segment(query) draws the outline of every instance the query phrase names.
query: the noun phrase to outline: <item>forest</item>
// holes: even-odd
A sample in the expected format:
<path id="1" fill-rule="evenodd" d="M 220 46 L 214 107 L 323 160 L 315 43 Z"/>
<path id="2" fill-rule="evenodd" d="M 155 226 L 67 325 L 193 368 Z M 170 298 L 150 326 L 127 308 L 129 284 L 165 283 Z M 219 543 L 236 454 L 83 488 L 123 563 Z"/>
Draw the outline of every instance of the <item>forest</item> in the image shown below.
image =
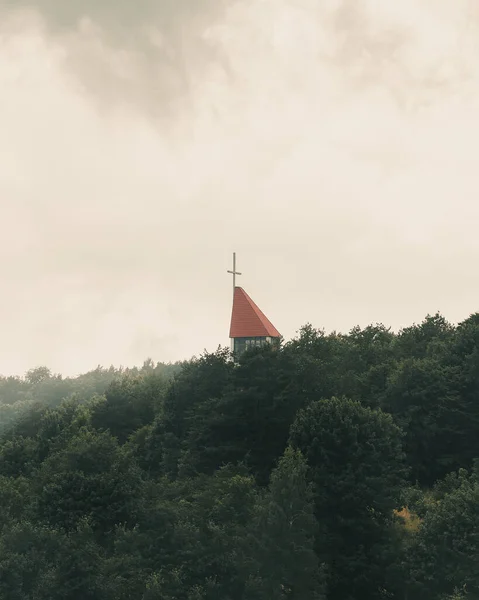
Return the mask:
<path id="1" fill-rule="evenodd" d="M 381 324 L 355 328 L 346 334 L 328 333 L 306 324 L 295 338 L 278 346 L 251 349 L 234 362 L 228 350 L 222 348 L 178 364 L 146 363 L 139 369 L 100 368 L 76 378 L 64 378 L 45 367 L 34 368 L 23 377 L 0 377 L 0 600 L 453 600 L 479 598 L 479 313 L 454 326 L 438 313 L 396 333 Z"/>

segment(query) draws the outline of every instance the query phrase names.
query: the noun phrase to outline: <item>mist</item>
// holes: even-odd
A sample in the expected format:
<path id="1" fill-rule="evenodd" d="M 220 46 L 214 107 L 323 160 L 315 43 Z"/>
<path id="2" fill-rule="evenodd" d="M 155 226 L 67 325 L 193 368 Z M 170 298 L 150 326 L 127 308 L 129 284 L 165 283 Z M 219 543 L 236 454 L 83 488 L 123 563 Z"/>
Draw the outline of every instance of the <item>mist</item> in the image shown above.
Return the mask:
<path id="1" fill-rule="evenodd" d="M 230 255 L 236 250 L 242 285 L 287 339 L 306 321 L 330 331 L 380 321 L 397 329 L 438 310 L 454 322 L 476 311 L 479 284 L 473 273 L 478 258 L 476 154 L 479 122 L 475 117 L 479 100 L 477 57 L 479 10 L 467 0 L 343 1 L 276 0 L 153 2 L 0 1 L 0 178 L 1 226 L 0 373 L 22 373 L 38 363 L 70 375 L 104 364 L 140 364 L 148 355 L 159 361 L 175 361 L 227 343 L 231 304 Z"/>

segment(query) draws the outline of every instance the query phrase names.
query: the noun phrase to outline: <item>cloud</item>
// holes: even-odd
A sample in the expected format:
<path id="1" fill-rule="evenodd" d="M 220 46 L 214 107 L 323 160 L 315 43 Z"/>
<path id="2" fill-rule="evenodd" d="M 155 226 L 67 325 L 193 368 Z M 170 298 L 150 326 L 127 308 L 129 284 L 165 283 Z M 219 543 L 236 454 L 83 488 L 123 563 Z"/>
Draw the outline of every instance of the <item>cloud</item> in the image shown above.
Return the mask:
<path id="1" fill-rule="evenodd" d="M 224 1 L 204 0 L 200 3 L 189 0 L 180 3 L 167 0 L 160 3 L 147 0 L 142 0 L 133 4 L 129 2 L 62 2 L 57 0 L 15 1 L 4 0 L 0 5 L 7 20 L 7 27 L 12 31 L 21 32 L 27 23 L 36 25 L 50 41 L 63 50 L 63 65 L 65 73 L 76 76 L 84 91 L 92 94 L 100 109 L 109 110 L 112 105 L 135 105 L 142 111 L 148 111 L 164 128 L 180 106 L 187 107 L 196 73 L 200 72 L 217 53 L 203 35 L 210 21 L 219 18 L 224 9 Z"/>
<path id="2" fill-rule="evenodd" d="M 470 275 L 477 257 L 476 149 L 479 125 L 475 117 L 479 91 L 477 64 L 477 17 L 466 0 L 408 0 L 398 3 L 380 1 L 246 0 L 234 2 L 21 2 L 0 2 L 0 120 L 1 278 L 7 293 L 0 298 L 1 370 L 19 372 L 42 362 L 65 372 L 76 372 L 97 364 L 142 362 L 147 352 L 156 360 L 178 359 L 227 342 L 231 293 L 226 274 L 232 249 L 237 251 L 244 286 L 287 338 L 306 321 L 339 330 L 381 319 L 397 328 L 440 308 L 453 320 L 473 311 L 478 289 Z"/>
<path id="3" fill-rule="evenodd" d="M 176 113 L 197 110 L 206 86 L 210 95 L 225 94 L 225 88 L 237 92 L 266 62 L 271 70 L 281 69 L 281 81 L 289 87 L 293 84 L 304 86 L 304 72 L 317 65 L 317 74 L 331 69 L 337 85 L 349 94 L 352 86 L 385 86 L 404 109 L 413 108 L 440 93 L 443 88 L 467 76 L 472 64 L 457 52 L 459 39 L 447 20 L 459 14 L 458 32 L 469 28 L 468 40 L 474 38 L 478 27 L 471 27 L 471 9 L 467 0 L 459 0 L 452 12 L 447 1 L 404 2 L 397 6 L 376 0 L 330 0 L 318 3 L 314 0 L 238 0 L 231 2 L 207 0 L 182 2 L 142 0 L 136 3 L 103 1 L 65 2 L 58 0 L 3 0 L 0 5 L 7 17 L 7 26 L 17 32 L 37 18 L 37 28 L 63 49 L 64 71 L 78 77 L 84 88 L 105 106 L 130 104 L 150 113 L 164 128 Z"/>

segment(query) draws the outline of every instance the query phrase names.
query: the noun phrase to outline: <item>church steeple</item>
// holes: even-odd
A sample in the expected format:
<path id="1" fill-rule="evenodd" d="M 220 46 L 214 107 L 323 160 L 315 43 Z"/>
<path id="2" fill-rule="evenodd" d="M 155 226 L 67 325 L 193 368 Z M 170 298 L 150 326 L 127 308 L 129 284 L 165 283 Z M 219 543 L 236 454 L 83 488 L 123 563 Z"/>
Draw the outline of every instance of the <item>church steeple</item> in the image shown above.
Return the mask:
<path id="1" fill-rule="evenodd" d="M 233 304 L 230 331 L 231 346 L 235 356 L 236 357 L 249 348 L 256 346 L 260 346 L 266 343 L 271 343 L 280 339 L 281 335 L 271 322 L 242 288 L 235 285 L 235 276 L 242 274 L 236 271 L 236 256 L 234 252 L 233 257 L 233 270 L 227 272 L 233 274 L 234 289 Z"/>

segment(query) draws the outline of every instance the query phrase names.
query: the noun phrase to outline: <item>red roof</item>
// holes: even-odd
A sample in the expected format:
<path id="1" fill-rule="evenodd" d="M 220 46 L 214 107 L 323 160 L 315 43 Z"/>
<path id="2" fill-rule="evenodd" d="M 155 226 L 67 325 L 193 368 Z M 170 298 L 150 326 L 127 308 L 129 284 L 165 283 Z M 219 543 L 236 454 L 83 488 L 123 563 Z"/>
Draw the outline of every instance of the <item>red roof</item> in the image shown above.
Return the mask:
<path id="1" fill-rule="evenodd" d="M 277 338 L 282 336 L 253 301 L 241 287 L 235 287 L 231 322 L 230 333 L 230 338 L 249 337 L 272 337 Z"/>

